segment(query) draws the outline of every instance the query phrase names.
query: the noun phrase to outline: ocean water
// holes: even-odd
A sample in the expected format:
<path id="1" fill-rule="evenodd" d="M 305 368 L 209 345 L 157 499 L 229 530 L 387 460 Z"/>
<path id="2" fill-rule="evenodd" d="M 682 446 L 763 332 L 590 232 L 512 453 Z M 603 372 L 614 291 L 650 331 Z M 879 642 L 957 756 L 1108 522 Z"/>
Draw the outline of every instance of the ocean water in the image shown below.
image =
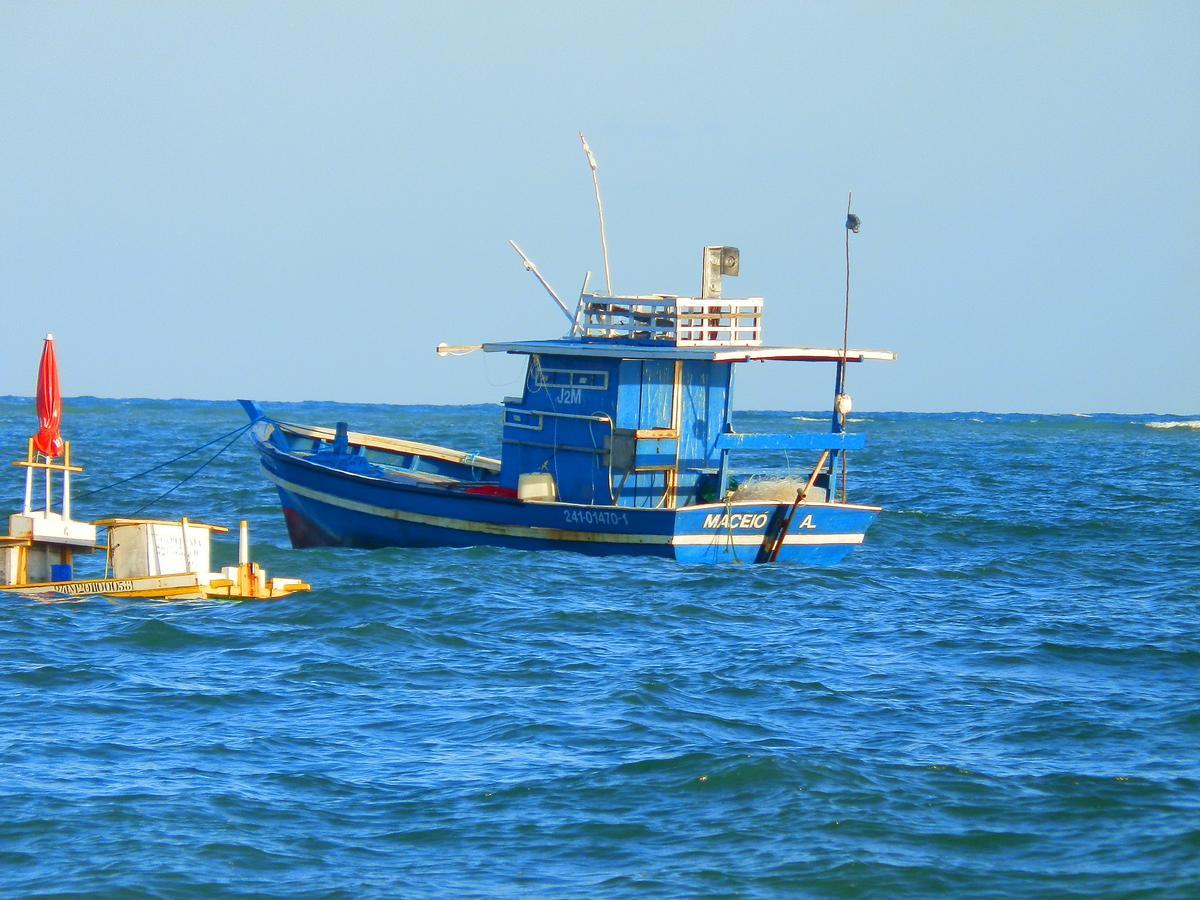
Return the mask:
<path id="1" fill-rule="evenodd" d="M 7 595 L 0 610 L 0 894 L 416 896 L 971 895 L 1200 895 L 1200 426 L 1199 417 L 864 414 L 869 449 L 852 457 L 851 498 L 887 507 L 862 546 L 837 568 L 683 567 L 673 563 L 491 550 L 294 551 L 248 440 L 240 441 L 145 514 L 251 525 L 252 554 L 273 573 L 312 581 L 314 592 L 271 603 L 40 602 Z M 244 420 L 230 403 L 69 400 L 63 427 L 87 473 L 76 480 L 77 516 L 128 514 L 170 488 L 222 445 L 91 497 L 84 495 L 237 428 Z M 351 426 L 496 454 L 498 407 L 406 407 L 299 404 L 272 407 L 284 419 Z M 30 400 L 0 398 L 0 442 L 16 460 L 34 423 Z M 799 427 L 818 414 L 801 411 L 739 415 L 740 429 Z M 20 504 L 21 471 L 13 468 L 0 487 L 7 510 Z M 234 561 L 234 542 L 216 547 L 217 564 Z"/>

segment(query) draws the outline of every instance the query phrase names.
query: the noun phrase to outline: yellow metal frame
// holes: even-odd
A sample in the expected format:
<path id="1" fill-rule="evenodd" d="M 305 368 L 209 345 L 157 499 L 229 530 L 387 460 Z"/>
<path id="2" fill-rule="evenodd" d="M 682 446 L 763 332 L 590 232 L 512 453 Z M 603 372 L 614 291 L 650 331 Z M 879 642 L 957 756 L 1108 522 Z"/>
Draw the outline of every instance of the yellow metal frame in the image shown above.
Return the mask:
<path id="1" fill-rule="evenodd" d="M 182 525 L 182 520 L 166 520 L 123 518 L 110 518 L 112 519 L 97 520 L 91 524 L 101 527 L 110 527 L 132 525 L 157 525 L 178 526 Z M 228 527 L 197 522 L 189 519 L 185 522 L 189 526 L 204 528 L 217 533 L 227 533 L 231 530 Z"/>
<path id="2" fill-rule="evenodd" d="M 84 471 L 83 467 L 70 465 L 70 441 L 64 442 L 63 463 L 43 462 L 35 461 L 34 440 L 30 438 L 27 445 L 27 456 L 26 460 L 13 461 L 12 465 L 17 467 L 65 472 L 75 472 L 79 473 Z"/>

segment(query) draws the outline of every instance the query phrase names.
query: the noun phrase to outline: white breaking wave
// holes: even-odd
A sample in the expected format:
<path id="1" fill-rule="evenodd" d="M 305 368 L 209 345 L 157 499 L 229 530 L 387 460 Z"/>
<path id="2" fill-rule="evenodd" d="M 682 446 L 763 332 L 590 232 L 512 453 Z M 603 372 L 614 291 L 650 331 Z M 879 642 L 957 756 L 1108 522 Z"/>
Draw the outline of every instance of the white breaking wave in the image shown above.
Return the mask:
<path id="1" fill-rule="evenodd" d="M 1187 420 L 1183 421 L 1158 421 L 1145 423 L 1148 428 L 1164 429 L 1184 428 L 1187 429 L 1200 429 L 1200 420 Z"/>
<path id="2" fill-rule="evenodd" d="M 829 421 L 829 417 L 816 417 L 792 416 L 791 420 L 801 422 L 824 422 Z M 859 424 L 869 420 L 864 417 L 855 418 L 847 417 L 846 423 Z"/>

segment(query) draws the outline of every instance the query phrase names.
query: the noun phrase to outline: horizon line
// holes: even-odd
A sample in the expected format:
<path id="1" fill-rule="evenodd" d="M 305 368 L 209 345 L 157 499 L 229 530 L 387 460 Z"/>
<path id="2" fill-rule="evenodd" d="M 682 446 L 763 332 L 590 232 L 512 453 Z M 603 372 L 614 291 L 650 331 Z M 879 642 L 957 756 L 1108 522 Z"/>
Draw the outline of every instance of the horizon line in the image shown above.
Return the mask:
<path id="1" fill-rule="evenodd" d="M 1002 411 L 977 408 L 973 409 L 923 410 L 883 409 L 855 410 L 861 414 L 958 415 L 970 414 L 1081 417 L 1112 415 L 1194 417 L 1200 418 L 1200 412 L 1184 413 L 1157 411 L 1099 410 L 1063 412 L 1053 412 L 1033 410 L 1012 410 Z M 503 406 L 503 402 L 494 400 L 461 403 L 361 401 L 310 399 L 298 400 L 272 399 L 260 402 L 266 404 L 321 404 L 367 406 L 414 407 L 444 407 Z M 63 396 L 63 402 L 74 400 L 95 400 L 133 402 L 237 404 L 239 399 L 187 397 L 113 397 L 88 394 Z M 736 411 L 750 413 L 827 412 L 832 416 L 832 410 L 806 408 L 756 407 L 738 407 Z M 36 402 L 35 395 L 0 395 L 0 401 Z"/>

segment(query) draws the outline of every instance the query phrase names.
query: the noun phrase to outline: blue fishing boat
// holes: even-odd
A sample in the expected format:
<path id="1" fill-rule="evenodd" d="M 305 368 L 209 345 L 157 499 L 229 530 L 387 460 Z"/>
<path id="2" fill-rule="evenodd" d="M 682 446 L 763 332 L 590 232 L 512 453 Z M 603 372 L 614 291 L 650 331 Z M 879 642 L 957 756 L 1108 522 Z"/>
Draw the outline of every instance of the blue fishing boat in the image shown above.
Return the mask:
<path id="1" fill-rule="evenodd" d="M 846 369 L 853 362 L 895 359 L 889 351 L 763 345 L 763 299 L 723 299 L 722 276 L 739 274 L 740 253 L 730 246 L 704 248 L 701 297 L 653 295 L 619 296 L 582 290 L 572 314 L 522 253 L 522 257 L 567 315 L 571 328 L 564 338 L 438 348 L 441 355 L 472 350 L 521 355 L 527 360 L 523 391 L 502 401 L 500 459 L 404 439 L 353 432 L 345 422 L 326 427 L 288 423 L 268 416 L 255 402 L 240 401 L 254 423 L 251 432 L 267 478 L 277 489 L 294 547 L 460 547 L 487 545 L 533 550 L 564 550 L 596 555 L 661 556 L 687 563 L 836 563 L 861 542 L 881 507 L 847 502 L 844 461 L 848 452 L 864 447 L 864 436 L 845 430 L 851 403 L 845 391 Z M 732 389 L 735 366 L 752 360 L 832 364 L 834 376 L 834 407 L 828 432 L 741 433 L 732 424 Z M 814 454 L 816 462 L 797 477 L 736 479 L 731 457 L 740 451 Z"/>

